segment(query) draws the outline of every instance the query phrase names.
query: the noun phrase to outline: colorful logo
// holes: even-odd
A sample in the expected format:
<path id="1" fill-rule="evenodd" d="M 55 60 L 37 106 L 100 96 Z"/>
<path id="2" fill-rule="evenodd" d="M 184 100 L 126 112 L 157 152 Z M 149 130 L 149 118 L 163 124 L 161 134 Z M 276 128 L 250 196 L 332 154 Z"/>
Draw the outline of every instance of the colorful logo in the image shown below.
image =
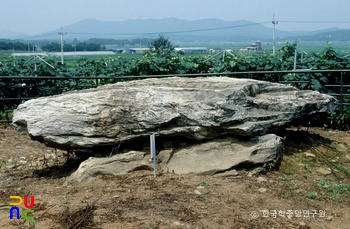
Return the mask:
<path id="1" fill-rule="evenodd" d="M 11 209 L 9 211 L 9 216 L 12 221 L 14 213 L 15 212 L 16 219 L 20 219 L 21 218 L 27 220 L 33 221 L 34 220 L 34 216 L 28 216 L 27 213 L 34 213 L 34 210 L 32 209 L 34 206 L 34 196 L 30 196 L 30 205 L 28 202 L 29 199 L 28 196 L 24 196 L 24 200 L 23 202 L 23 198 L 19 196 L 10 196 L 10 199 L 16 199 L 20 201 L 16 202 L 10 202 L 10 205 L 12 205 Z M 21 209 L 17 206 L 19 206 L 23 203 L 24 203 L 24 207 L 27 208 L 21 211 Z"/>

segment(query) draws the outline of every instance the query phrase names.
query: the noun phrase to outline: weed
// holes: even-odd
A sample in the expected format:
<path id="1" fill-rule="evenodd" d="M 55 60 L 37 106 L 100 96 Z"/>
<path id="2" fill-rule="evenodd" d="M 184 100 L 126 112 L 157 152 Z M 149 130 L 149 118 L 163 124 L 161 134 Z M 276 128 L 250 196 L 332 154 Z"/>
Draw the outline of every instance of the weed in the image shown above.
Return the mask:
<path id="1" fill-rule="evenodd" d="M 287 160 L 283 163 L 285 163 L 285 168 L 283 169 L 284 173 L 288 175 L 289 176 L 295 176 L 295 165 L 291 160 Z"/>
<path id="2" fill-rule="evenodd" d="M 326 143 L 325 145 L 331 149 L 335 151 L 337 151 L 337 149 L 334 145 Z"/>
<path id="3" fill-rule="evenodd" d="M 69 199 L 68 195 L 66 195 L 62 198 L 63 200 L 64 205 L 65 204 L 69 204 Z"/>
<path id="4" fill-rule="evenodd" d="M 283 198 L 288 199 L 290 198 L 290 195 L 288 193 L 284 193 Z"/>
<path id="5" fill-rule="evenodd" d="M 230 192 L 231 191 L 227 190 L 227 202 L 230 202 Z"/>
<path id="6" fill-rule="evenodd" d="M 342 167 L 344 166 L 337 164 L 334 166 L 345 175 L 345 176 L 350 177 L 350 171 L 346 168 Z"/>
<path id="7" fill-rule="evenodd" d="M 36 224 L 36 221 L 33 219 L 29 221 L 29 229 L 35 229 L 36 227 L 35 228 Z"/>
<path id="8" fill-rule="evenodd" d="M 262 167 L 262 171 L 260 172 L 264 173 L 269 172 L 275 169 L 276 165 L 276 163 L 274 162 L 268 162 L 270 163 L 265 163 Z"/>
<path id="9" fill-rule="evenodd" d="M 343 110 L 341 113 L 340 107 L 337 107 L 333 113 L 331 114 L 332 118 L 332 120 L 330 124 L 332 127 L 342 129 L 350 129 L 350 106 L 345 106 L 344 105 Z"/>
<path id="10" fill-rule="evenodd" d="M 307 198 L 312 199 L 316 199 L 317 197 L 317 193 L 313 191 L 309 191 L 306 195 Z"/>
<path id="11" fill-rule="evenodd" d="M 343 196 L 349 194 L 350 192 L 350 185 L 340 184 L 333 182 L 326 181 L 326 180 L 322 178 L 319 182 L 318 185 L 320 187 L 324 188 L 332 194 L 333 201 L 338 202 L 336 203 L 340 202 Z"/>
<path id="12" fill-rule="evenodd" d="M 2 203 L 4 204 L 0 204 L 0 210 L 9 211 L 11 207 L 10 203 Z"/>
<path id="13" fill-rule="evenodd" d="M 288 175 L 280 176 L 279 179 L 281 179 L 283 182 L 288 183 L 294 183 L 295 177 L 296 179 L 296 174 L 292 174 L 294 175 Z"/>
<path id="14" fill-rule="evenodd" d="M 200 186 L 209 186 L 209 183 L 205 180 L 201 180 L 199 184 L 197 185 Z"/>
<path id="15" fill-rule="evenodd" d="M 4 158 L 0 163 L 0 168 L 6 165 L 7 162 Z"/>

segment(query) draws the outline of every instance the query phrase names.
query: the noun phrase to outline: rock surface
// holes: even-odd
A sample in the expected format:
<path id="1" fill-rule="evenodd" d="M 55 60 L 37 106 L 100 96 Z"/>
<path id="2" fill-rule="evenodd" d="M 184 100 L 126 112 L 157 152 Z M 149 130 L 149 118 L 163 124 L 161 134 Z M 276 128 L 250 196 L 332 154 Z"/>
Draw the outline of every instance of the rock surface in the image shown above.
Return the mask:
<path id="1" fill-rule="evenodd" d="M 281 158 L 281 139 L 272 133 L 267 135 L 254 137 L 242 140 L 232 137 L 228 137 L 220 139 L 215 139 L 207 142 L 190 145 L 177 149 L 166 149 L 159 152 L 158 159 L 162 161 L 157 166 L 159 171 L 168 172 L 173 172 L 177 174 L 214 175 L 232 175 L 231 168 L 234 174 L 238 175 L 237 171 L 233 170 L 232 168 L 236 166 L 244 166 L 262 165 L 266 163 L 275 163 Z M 87 160 L 81 163 L 78 169 L 67 179 L 66 184 L 94 179 L 98 175 L 112 175 L 123 174 L 140 169 L 153 169 L 153 164 L 149 161 L 150 157 L 149 153 L 132 151 L 124 154 L 118 154 L 114 156 L 106 158 L 95 158 L 91 157 Z"/>
<path id="2" fill-rule="evenodd" d="M 62 149 L 74 149 L 104 146 L 113 146 L 133 140 L 144 138 L 154 133 L 158 136 L 183 137 L 196 140 L 211 139 L 224 135 L 237 136 L 259 136 L 264 135 L 285 125 L 302 119 L 309 120 L 324 116 L 334 109 L 336 100 L 330 96 L 313 91 L 301 91 L 293 87 L 270 82 L 222 77 L 194 78 L 174 78 L 150 79 L 118 83 L 85 90 L 65 93 L 61 95 L 46 97 L 30 100 L 22 104 L 14 111 L 13 126 L 20 130 L 27 131 L 32 138 L 46 143 L 47 145 Z"/>
<path id="3" fill-rule="evenodd" d="M 81 163 L 77 171 L 67 178 L 64 185 L 68 185 L 75 182 L 80 182 L 84 181 L 91 180 L 99 176 L 106 175 L 119 175 L 126 174 L 132 171 L 143 169 L 152 169 L 152 164 L 147 160 L 151 157 L 147 157 L 144 152 L 135 151 L 131 151 L 124 154 L 118 154 L 111 157 L 99 158 L 90 157 L 90 158 Z"/>
<path id="4" fill-rule="evenodd" d="M 253 137 L 245 140 L 229 137 L 222 139 L 216 139 L 208 142 L 193 146 L 186 147 L 173 152 L 173 155 L 167 164 L 162 166 L 170 169 L 168 171 L 173 171 L 178 174 L 197 174 L 212 175 L 230 170 L 232 168 L 239 165 L 243 166 L 262 165 L 270 162 L 275 163 L 279 160 L 281 151 L 281 142 L 280 138 L 273 134 L 268 134 L 268 135 Z"/>

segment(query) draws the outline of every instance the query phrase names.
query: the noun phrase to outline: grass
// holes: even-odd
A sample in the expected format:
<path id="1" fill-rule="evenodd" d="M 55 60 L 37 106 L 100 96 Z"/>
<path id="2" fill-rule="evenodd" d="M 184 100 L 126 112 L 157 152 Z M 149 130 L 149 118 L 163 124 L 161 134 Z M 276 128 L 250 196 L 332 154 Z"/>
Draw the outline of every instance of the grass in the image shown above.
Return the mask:
<path id="1" fill-rule="evenodd" d="M 209 186 L 209 183 L 205 180 L 201 180 L 198 185 L 199 186 L 205 187 L 203 186 Z"/>
<path id="2" fill-rule="evenodd" d="M 7 162 L 4 158 L 0 163 L 0 168 L 6 165 L 7 163 Z"/>
<path id="3" fill-rule="evenodd" d="M 337 203 L 340 203 L 342 200 L 342 198 L 350 194 L 350 185 L 342 184 L 344 183 L 339 183 L 328 181 L 322 178 L 321 178 L 318 183 L 317 186 L 327 190 L 330 194 L 331 193 L 333 201 Z"/>
<path id="4" fill-rule="evenodd" d="M 317 197 L 317 193 L 314 191 L 309 191 L 306 195 L 307 198 L 312 199 L 316 199 Z"/>

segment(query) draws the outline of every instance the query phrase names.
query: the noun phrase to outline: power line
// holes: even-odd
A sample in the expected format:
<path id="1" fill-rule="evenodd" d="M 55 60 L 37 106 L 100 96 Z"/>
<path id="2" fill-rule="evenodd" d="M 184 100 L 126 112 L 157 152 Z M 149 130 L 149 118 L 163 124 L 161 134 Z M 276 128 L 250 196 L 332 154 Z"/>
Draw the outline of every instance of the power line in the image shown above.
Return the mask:
<path id="1" fill-rule="evenodd" d="M 280 21 L 278 22 L 289 23 L 324 23 L 322 24 L 327 23 L 350 23 L 350 21 Z"/>
<path id="2" fill-rule="evenodd" d="M 141 33 L 123 33 L 111 34 L 93 33 L 86 33 L 70 32 L 67 33 L 71 34 L 76 34 L 95 35 L 107 35 L 116 36 L 135 35 L 145 35 L 164 34 L 168 34 L 187 33 L 196 32 L 209 31 L 220 30 L 236 28 L 243 27 L 258 25 L 269 23 L 271 22 L 269 21 L 265 21 L 267 22 L 253 23 L 246 24 L 240 25 L 230 26 L 213 28 L 203 29 L 190 30 L 174 31 L 157 32 Z"/>
<path id="3" fill-rule="evenodd" d="M 129 36 L 148 35 L 169 34 L 191 33 L 194 32 L 212 31 L 219 30 L 232 29 L 236 28 L 252 26 L 257 25 L 261 25 L 271 23 L 271 21 L 264 21 L 266 22 L 251 23 L 240 25 L 229 26 L 204 29 L 187 30 L 173 31 L 155 32 L 133 33 L 85 33 L 73 32 L 67 31 L 68 34 L 94 35 L 118 36 Z M 320 24 L 341 23 L 350 23 L 350 21 L 298 21 L 294 21 L 290 20 L 280 21 L 281 20 L 277 21 L 280 23 L 296 23 L 305 24 L 309 23 Z M 39 35 L 31 36 L 25 39 L 32 39 L 46 37 L 54 34 L 56 32 L 50 32 L 52 33 L 43 34 Z M 278 22 L 274 20 L 272 21 L 273 27 Z"/>
<path id="4" fill-rule="evenodd" d="M 49 32 L 51 33 L 37 35 L 26 37 L 21 39 L 31 40 L 37 38 L 41 38 L 51 36 L 57 33 L 55 32 Z"/>

